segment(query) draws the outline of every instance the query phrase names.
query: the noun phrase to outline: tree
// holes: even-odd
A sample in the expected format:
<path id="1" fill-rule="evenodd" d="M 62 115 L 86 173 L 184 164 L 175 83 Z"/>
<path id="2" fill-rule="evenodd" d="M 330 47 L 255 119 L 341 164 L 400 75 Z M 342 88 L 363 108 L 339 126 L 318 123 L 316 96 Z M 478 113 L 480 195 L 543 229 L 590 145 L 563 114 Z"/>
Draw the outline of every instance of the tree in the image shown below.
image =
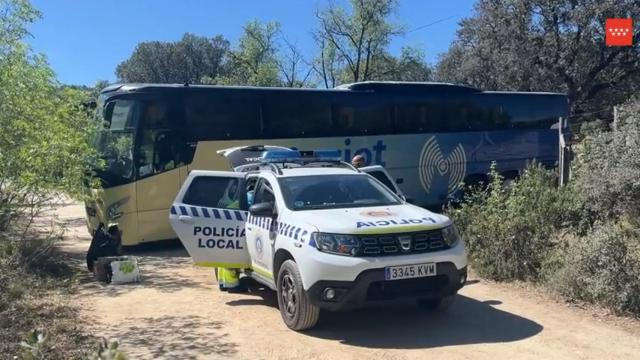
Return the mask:
<path id="1" fill-rule="evenodd" d="M 614 17 L 628 17 L 637 19 L 640 15 L 640 4 L 633 0 L 606 1 L 576 0 L 549 1 L 545 0 L 479 0 L 475 7 L 475 14 L 470 18 L 463 20 L 457 33 L 457 39 L 439 61 L 437 68 L 437 79 L 465 84 L 488 90 L 555 91 L 566 92 L 571 102 L 573 112 L 577 114 L 607 113 L 612 105 L 623 101 L 640 89 L 640 46 L 637 28 L 633 47 L 608 47 L 604 45 L 604 19 Z"/>
<path id="2" fill-rule="evenodd" d="M 305 87 L 310 86 L 311 82 L 310 81 L 313 70 L 313 66 L 306 61 L 301 51 L 296 44 L 292 43 L 287 39 L 283 37 L 282 42 L 283 40 L 285 48 L 280 50 L 281 53 L 277 62 L 281 77 L 286 87 Z"/>
<path id="3" fill-rule="evenodd" d="M 1 0 L 0 13 L 3 18 L 0 24 L 2 34 L 0 40 L 0 110 L 0 202 L 0 261 L 5 256 L 10 258 L 31 246 L 31 242 L 21 241 L 32 227 L 33 220 L 63 193 L 80 196 L 85 172 L 93 165 L 94 153 L 89 143 L 95 126 L 82 106 L 86 94 L 82 91 L 60 86 L 42 55 L 32 53 L 21 41 L 27 34 L 26 26 L 39 16 L 28 2 L 20 0 Z M 46 255 L 47 248 L 36 251 L 41 256 Z"/>
<path id="4" fill-rule="evenodd" d="M 116 69 L 116 74 L 119 80 L 125 82 L 168 83 L 188 83 L 197 84 L 202 83 L 204 78 L 212 79 L 217 77 L 224 72 L 225 59 L 229 52 L 230 43 L 220 35 L 212 38 L 208 38 L 186 33 L 179 42 L 164 42 L 156 41 L 139 43 L 130 58 L 120 63 Z"/>
<path id="5" fill-rule="evenodd" d="M 320 51 L 314 65 L 314 70 L 325 87 L 330 88 L 343 83 L 373 80 L 408 81 L 426 81 L 431 79 L 431 69 L 424 59 L 424 54 L 420 49 L 405 46 L 398 58 L 388 52 L 388 46 L 393 38 L 403 33 L 402 26 L 392 23 L 388 20 L 398 5 L 396 0 L 351 0 L 351 9 L 347 10 L 332 4 L 316 13 L 319 24 L 313 35 Z"/>
<path id="6" fill-rule="evenodd" d="M 408 46 L 404 46 L 401 50 L 400 56 L 396 58 L 389 54 L 384 53 L 379 61 L 374 64 L 374 80 L 401 81 L 414 81 L 423 82 L 432 80 L 432 72 L 431 67 L 424 61 L 425 55 L 420 49 Z"/>
<path id="7" fill-rule="evenodd" d="M 276 22 L 272 22 L 262 23 L 256 20 L 247 23 L 243 28 L 243 34 L 239 40 L 237 48 L 229 52 L 228 72 L 214 81 L 218 83 L 233 85 L 276 86 L 283 86 L 282 82 L 279 76 L 279 66 L 277 38 L 280 33 L 280 25 Z"/>
<path id="8" fill-rule="evenodd" d="M 31 23 L 40 17 L 40 12 L 31 6 L 27 0 L 0 0 L 0 56 L 5 56 L 9 52 L 15 49 L 17 46 L 21 46 L 21 40 L 29 34 L 26 28 L 27 24 Z"/>
<path id="9" fill-rule="evenodd" d="M 387 19 L 397 6 L 397 2 L 393 0 L 351 0 L 351 12 L 331 4 L 325 9 L 317 11 L 316 16 L 319 22 L 319 27 L 315 33 L 315 37 L 319 43 L 321 48 L 320 61 L 320 74 L 326 87 L 337 75 L 328 71 L 340 68 L 344 65 L 345 70 L 341 80 L 347 82 L 355 82 L 369 80 L 375 76 L 375 62 L 384 59 L 386 49 L 392 37 L 401 33 L 400 27 L 388 22 Z"/>

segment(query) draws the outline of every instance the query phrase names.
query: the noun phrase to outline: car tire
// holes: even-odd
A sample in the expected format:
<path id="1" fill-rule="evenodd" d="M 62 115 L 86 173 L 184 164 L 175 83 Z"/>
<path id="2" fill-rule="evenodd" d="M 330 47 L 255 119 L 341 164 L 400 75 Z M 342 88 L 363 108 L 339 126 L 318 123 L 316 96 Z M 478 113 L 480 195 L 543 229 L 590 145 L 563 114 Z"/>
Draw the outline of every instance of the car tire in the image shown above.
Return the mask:
<path id="1" fill-rule="evenodd" d="M 454 303 L 456 298 L 456 294 L 446 296 L 426 299 L 422 299 L 418 301 L 418 306 L 423 309 L 431 311 L 447 312 L 451 308 Z"/>
<path id="2" fill-rule="evenodd" d="M 318 322 L 320 309 L 311 303 L 306 292 L 303 288 L 301 276 L 296 263 L 292 260 L 287 260 L 281 265 L 277 279 L 277 288 L 278 306 L 284 322 L 290 329 L 298 331 L 309 329 L 315 326 Z"/>

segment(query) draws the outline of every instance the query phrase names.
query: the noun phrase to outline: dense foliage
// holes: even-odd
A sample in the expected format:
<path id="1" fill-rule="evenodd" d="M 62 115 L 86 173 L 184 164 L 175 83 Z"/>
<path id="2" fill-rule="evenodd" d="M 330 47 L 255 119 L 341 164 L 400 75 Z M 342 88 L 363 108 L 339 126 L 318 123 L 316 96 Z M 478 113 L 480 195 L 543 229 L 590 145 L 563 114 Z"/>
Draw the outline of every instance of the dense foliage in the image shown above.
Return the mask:
<path id="1" fill-rule="evenodd" d="M 72 271 L 57 254 L 53 245 L 60 235 L 60 224 L 47 212 L 62 201 L 62 194 L 80 197 L 85 173 L 94 161 L 95 157 L 89 142 L 95 127 L 91 117 L 81 105 L 88 95 L 82 91 L 61 87 L 43 56 L 32 53 L 22 40 L 27 33 L 26 26 L 40 15 L 24 0 L 0 0 L 0 102 L 0 348 L 0 354 L 16 354 L 22 332 L 32 328 L 47 326 L 57 333 L 51 336 L 58 348 L 49 348 L 48 357 L 62 357 L 63 352 L 72 357 L 83 338 L 66 321 L 74 318 L 75 313 L 61 301 L 52 301 L 43 295 L 69 288 L 67 282 Z M 62 333 L 73 334 L 62 340 Z"/>
<path id="2" fill-rule="evenodd" d="M 589 301 L 603 305 L 617 312 L 640 315 L 640 213 L 640 101 L 629 101 L 620 108 L 619 119 L 612 132 L 598 132 L 587 135 L 577 150 L 577 158 L 574 164 L 572 183 L 567 187 L 557 188 L 554 174 L 535 166 L 528 169 L 512 187 L 504 188 L 499 176 L 494 172 L 488 191 L 477 190 L 470 193 L 460 207 L 448 211 L 455 218 L 468 245 L 472 267 L 482 275 L 497 280 L 512 280 L 517 279 L 538 281 L 570 299 Z"/>
<path id="3" fill-rule="evenodd" d="M 638 22 L 634 20 L 635 34 L 634 45 L 629 47 L 608 47 L 604 45 L 605 19 L 618 17 L 638 19 L 640 15 L 640 3 L 635 0 L 607 0 L 603 1 L 583 0 L 480 0 L 476 3 L 474 15 L 461 21 L 456 40 L 441 58 L 437 68 L 437 80 L 467 84 L 486 90 L 554 91 L 566 93 L 570 99 L 574 115 L 588 114 L 601 118 L 610 118 L 612 106 L 627 100 L 630 95 L 640 90 L 640 34 Z"/>
<path id="4" fill-rule="evenodd" d="M 531 165 L 512 186 L 505 187 L 501 176 L 494 169 L 489 173 L 490 181 L 487 189 L 475 189 L 468 194 L 462 206 L 449 212 L 455 219 L 466 241 L 474 268 L 483 276 L 498 280 L 538 280 L 540 273 L 541 265 L 552 246 L 552 235 L 568 223 L 575 220 L 575 213 L 579 207 L 570 189 L 557 189 L 554 174 L 538 165 Z"/>
<path id="5" fill-rule="evenodd" d="M 225 73 L 225 60 L 230 48 L 230 43 L 220 35 L 212 38 L 208 38 L 185 33 L 180 41 L 174 42 L 165 42 L 155 41 L 138 43 L 130 58 L 119 64 L 116 69 L 116 74 L 119 79 L 126 82 L 171 83 L 200 83 L 203 78 L 214 78 Z"/>
<path id="6" fill-rule="evenodd" d="M 431 70 L 422 51 L 414 47 L 404 47 L 398 57 L 388 51 L 389 43 L 403 33 L 402 28 L 389 21 L 399 3 L 394 0 L 352 0 L 342 6 L 329 1 L 327 6 L 316 11 L 318 24 L 312 34 L 318 46 L 318 55 L 305 57 L 299 47 L 284 36 L 278 22 L 249 21 L 244 27 L 237 44 L 233 45 L 221 35 L 210 38 L 186 34 L 178 42 L 164 42 L 156 41 L 139 43 L 130 58 L 117 65 L 116 74 L 120 82 L 177 83 L 304 87 L 324 86 L 330 88 L 343 83 L 370 80 L 390 80 L 423 81 L 431 79 Z"/>

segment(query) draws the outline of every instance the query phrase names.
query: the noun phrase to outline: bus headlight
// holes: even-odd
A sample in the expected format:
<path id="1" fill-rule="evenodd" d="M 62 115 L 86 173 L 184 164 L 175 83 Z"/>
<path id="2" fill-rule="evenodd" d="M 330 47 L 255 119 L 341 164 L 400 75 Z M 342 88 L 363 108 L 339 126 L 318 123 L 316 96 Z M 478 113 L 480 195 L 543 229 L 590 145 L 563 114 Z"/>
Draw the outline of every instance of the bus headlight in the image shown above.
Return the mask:
<path id="1" fill-rule="evenodd" d="M 334 234 L 316 232 L 311 235 L 311 239 L 315 244 L 318 250 L 328 253 L 340 255 L 355 256 L 360 252 L 360 242 L 358 238 L 352 235 Z"/>
<path id="2" fill-rule="evenodd" d="M 454 224 L 442 229 L 442 234 L 444 242 L 450 247 L 452 247 L 456 245 L 460 240 L 460 236 Z"/>
<path id="3" fill-rule="evenodd" d="M 112 220 L 117 219 L 121 216 L 122 216 L 121 207 L 121 202 L 117 202 L 112 204 L 107 208 L 107 214 L 108 218 Z"/>

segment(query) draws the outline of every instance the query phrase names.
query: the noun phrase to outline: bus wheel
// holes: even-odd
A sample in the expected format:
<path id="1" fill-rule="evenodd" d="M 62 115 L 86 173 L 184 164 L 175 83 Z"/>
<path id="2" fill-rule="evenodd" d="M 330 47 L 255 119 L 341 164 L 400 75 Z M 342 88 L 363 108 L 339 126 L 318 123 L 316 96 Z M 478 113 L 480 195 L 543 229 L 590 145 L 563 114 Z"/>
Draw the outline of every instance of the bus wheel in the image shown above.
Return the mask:
<path id="1" fill-rule="evenodd" d="M 311 303 L 303 288 L 301 276 L 296 263 L 291 260 L 287 260 L 281 265 L 277 279 L 277 289 L 278 303 L 282 318 L 285 323 L 290 329 L 298 331 L 309 329 L 315 326 L 319 318 L 319 308 Z"/>

